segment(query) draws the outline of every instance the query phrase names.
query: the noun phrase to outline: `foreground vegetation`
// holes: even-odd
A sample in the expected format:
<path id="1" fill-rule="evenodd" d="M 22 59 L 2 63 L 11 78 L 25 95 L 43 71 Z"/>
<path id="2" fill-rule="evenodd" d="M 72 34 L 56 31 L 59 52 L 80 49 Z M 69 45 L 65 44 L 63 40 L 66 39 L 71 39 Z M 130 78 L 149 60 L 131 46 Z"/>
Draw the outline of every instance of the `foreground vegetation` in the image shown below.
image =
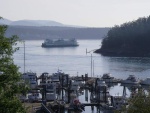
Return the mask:
<path id="1" fill-rule="evenodd" d="M 17 96 L 18 95 L 24 92 L 23 88 L 25 87 L 19 85 L 20 77 L 21 75 L 18 70 L 18 67 L 14 64 L 12 54 L 19 48 L 15 48 L 12 46 L 16 45 L 16 40 L 17 42 L 18 38 L 17 36 L 13 36 L 9 37 L 10 38 L 5 37 L 5 33 L 7 29 L 7 26 L 0 25 L 0 113 L 25 113 L 26 111 L 22 104 Z"/>
<path id="2" fill-rule="evenodd" d="M 117 26 L 116 26 L 112 28 L 108 31 L 108 33 L 104 39 L 103 39 L 101 48 L 95 51 L 97 53 L 102 53 L 100 54 L 111 56 L 109 55 L 118 56 L 138 56 L 142 57 L 146 56 L 150 56 L 150 20 L 150 16 L 146 18 L 139 18 L 138 20 L 122 24 L 123 25 Z"/>
<path id="3" fill-rule="evenodd" d="M 150 106 L 149 108 L 150 104 L 150 91 L 146 91 L 143 89 L 138 89 L 138 93 L 137 93 L 132 97 L 130 97 L 128 104 L 128 106 L 123 106 L 121 110 L 116 110 L 115 113 L 150 113 Z"/>

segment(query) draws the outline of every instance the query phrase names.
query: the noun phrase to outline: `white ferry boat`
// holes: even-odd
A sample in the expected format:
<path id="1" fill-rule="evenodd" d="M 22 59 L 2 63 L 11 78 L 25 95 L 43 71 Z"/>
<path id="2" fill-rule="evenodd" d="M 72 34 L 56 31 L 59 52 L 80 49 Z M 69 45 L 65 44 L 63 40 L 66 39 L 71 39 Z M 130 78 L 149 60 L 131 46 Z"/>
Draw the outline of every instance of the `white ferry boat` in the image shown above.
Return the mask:
<path id="1" fill-rule="evenodd" d="M 76 39 L 46 39 L 44 42 L 44 44 L 43 42 L 41 46 L 46 48 L 55 47 L 74 47 L 79 46 L 79 45 Z"/>

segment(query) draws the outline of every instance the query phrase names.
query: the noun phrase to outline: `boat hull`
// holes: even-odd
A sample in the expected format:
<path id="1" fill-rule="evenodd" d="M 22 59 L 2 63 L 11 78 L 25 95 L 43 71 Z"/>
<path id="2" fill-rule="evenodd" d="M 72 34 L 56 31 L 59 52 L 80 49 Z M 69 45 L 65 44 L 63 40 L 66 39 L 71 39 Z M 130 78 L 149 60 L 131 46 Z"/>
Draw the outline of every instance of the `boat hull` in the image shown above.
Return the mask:
<path id="1" fill-rule="evenodd" d="M 76 47 L 80 45 L 46 45 L 42 44 L 42 47 L 47 48 L 62 47 Z"/>

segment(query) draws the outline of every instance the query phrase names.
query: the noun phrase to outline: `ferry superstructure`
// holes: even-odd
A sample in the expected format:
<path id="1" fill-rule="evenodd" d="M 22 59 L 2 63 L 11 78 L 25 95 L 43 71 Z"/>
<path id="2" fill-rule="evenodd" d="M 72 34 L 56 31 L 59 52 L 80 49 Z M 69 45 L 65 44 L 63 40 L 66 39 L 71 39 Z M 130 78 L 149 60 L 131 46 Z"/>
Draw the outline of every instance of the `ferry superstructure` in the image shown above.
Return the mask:
<path id="1" fill-rule="evenodd" d="M 46 39 L 44 42 L 44 44 L 43 42 L 41 46 L 46 48 L 55 47 L 74 47 L 79 46 L 79 45 L 76 39 Z"/>

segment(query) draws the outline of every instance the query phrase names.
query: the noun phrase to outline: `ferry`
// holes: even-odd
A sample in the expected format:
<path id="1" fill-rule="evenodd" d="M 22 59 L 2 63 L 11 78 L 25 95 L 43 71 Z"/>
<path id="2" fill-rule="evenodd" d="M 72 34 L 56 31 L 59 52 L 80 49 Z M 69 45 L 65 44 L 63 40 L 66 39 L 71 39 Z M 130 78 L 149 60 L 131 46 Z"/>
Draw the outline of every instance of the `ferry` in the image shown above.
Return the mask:
<path id="1" fill-rule="evenodd" d="M 44 44 L 43 42 L 41 46 L 45 48 L 56 47 L 74 47 L 79 46 L 79 45 L 76 39 L 46 39 L 44 42 Z"/>

